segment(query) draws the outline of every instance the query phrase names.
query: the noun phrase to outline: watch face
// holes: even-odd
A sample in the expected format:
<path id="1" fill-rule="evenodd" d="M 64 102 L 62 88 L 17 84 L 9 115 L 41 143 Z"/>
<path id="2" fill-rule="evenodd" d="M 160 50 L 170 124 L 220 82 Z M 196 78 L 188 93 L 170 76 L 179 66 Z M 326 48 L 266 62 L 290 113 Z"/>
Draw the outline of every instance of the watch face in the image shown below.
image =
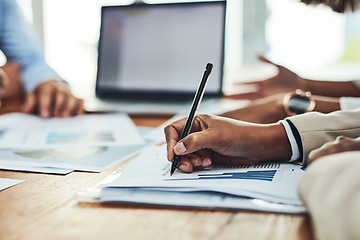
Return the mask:
<path id="1" fill-rule="evenodd" d="M 294 96 L 292 97 L 291 97 L 288 103 L 288 110 L 293 113 L 298 114 L 304 113 L 308 110 L 310 106 L 310 102 L 308 98 L 307 97 L 299 96 Z"/>

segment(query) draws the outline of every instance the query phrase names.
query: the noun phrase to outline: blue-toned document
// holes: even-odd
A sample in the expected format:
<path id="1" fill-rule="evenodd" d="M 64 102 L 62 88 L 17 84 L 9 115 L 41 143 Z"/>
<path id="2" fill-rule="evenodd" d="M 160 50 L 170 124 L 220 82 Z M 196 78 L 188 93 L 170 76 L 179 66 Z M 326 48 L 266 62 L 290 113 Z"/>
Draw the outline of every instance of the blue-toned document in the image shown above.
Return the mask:
<path id="1" fill-rule="evenodd" d="M 59 174 L 66 174 L 74 170 L 84 171 L 99 172 L 116 163 L 118 163 L 128 158 L 145 146 L 145 143 L 134 124 L 131 120 L 128 115 L 122 113 L 104 114 L 94 114 L 84 115 L 68 118 L 59 118 L 43 119 L 37 116 L 20 113 L 13 113 L 0 116 L 0 169 Z"/>

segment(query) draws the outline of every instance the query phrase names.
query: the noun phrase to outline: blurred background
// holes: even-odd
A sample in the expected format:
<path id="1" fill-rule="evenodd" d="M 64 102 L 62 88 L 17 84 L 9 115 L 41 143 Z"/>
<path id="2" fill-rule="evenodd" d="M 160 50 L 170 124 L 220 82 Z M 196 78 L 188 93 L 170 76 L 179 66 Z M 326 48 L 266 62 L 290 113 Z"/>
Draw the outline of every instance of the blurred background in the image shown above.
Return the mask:
<path id="1" fill-rule="evenodd" d="M 304 76 L 320 79 L 348 80 L 360 79 L 360 12 L 352 14 L 338 14 L 323 6 L 309 7 L 296 0 L 228 0 L 227 11 L 225 47 L 225 83 L 242 82 L 261 78 L 275 69 L 265 66 L 257 61 L 256 56 L 262 53 L 272 60 L 286 66 Z M 130 4 L 135 1 L 127 0 L 17 0 L 25 16 L 27 22 L 33 27 L 35 36 L 43 46 L 46 59 L 51 66 L 65 79 L 73 86 L 73 91 L 80 97 L 85 95 L 84 89 L 92 89 L 95 81 L 97 57 L 97 46 L 99 35 L 101 5 L 115 5 Z M 172 0 L 165 1 L 147 0 L 146 3 L 169 2 L 177 2 Z M 5 57 L 0 55 L 0 66 L 6 61 Z"/>

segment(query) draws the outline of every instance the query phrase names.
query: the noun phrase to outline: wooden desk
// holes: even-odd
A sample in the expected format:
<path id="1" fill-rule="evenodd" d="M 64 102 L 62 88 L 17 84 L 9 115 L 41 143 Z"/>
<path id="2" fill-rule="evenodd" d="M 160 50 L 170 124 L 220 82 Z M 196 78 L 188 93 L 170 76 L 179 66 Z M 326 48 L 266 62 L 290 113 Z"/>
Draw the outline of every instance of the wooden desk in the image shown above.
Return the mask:
<path id="1" fill-rule="evenodd" d="M 192 239 L 196 240 L 205 239 L 295 239 L 312 239 L 309 217 L 304 216 L 250 212 L 244 211 L 237 212 L 227 211 L 192 210 L 162 208 L 146 208 L 126 206 L 106 206 L 98 204 L 92 204 L 78 203 L 74 196 L 76 191 L 83 188 L 93 186 L 123 164 L 121 163 L 100 173 L 73 172 L 65 176 L 7 171 L 0 171 L 0 178 L 24 179 L 25 182 L 0 192 L 0 239 L 136 239 Z M 162 117 L 139 117 L 133 117 L 134 122 L 138 125 L 147 126 L 157 126 L 168 118 Z M 19 107 L 11 107 L 2 107 L 2 112 L 16 111 Z"/>

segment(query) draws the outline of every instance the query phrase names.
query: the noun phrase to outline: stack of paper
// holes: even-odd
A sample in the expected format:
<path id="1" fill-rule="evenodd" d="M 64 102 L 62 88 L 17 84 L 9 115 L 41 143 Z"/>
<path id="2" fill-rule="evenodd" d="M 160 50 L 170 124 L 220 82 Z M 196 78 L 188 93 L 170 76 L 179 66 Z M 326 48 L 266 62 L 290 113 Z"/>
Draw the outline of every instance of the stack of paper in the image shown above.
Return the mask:
<path id="1" fill-rule="evenodd" d="M 102 186 L 99 198 L 100 202 L 115 202 L 122 203 L 179 206 L 209 208 L 236 209 L 249 209 L 274 212 L 303 213 L 305 210 L 297 194 L 298 183 L 303 173 L 301 166 L 293 164 L 288 164 L 271 163 L 254 166 L 213 166 L 203 170 L 190 173 L 183 173 L 178 170 L 170 177 L 169 173 L 171 164 L 166 159 L 166 150 L 164 146 L 150 146 L 143 150 L 140 155 L 131 162 L 120 175 L 116 176 L 112 181 Z"/>
<path id="2" fill-rule="evenodd" d="M 130 118 L 125 114 L 120 114 L 84 115 L 65 119 L 63 118 L 44 119 L 32 115 L 17 113 L 0 116 L 0 169 L 39 172 L 45 173 L 64 174 L 68 173 L 74 170 L 98 172 L 114 164 L 127 158 L 144 147 L 144 142 Z"/>

